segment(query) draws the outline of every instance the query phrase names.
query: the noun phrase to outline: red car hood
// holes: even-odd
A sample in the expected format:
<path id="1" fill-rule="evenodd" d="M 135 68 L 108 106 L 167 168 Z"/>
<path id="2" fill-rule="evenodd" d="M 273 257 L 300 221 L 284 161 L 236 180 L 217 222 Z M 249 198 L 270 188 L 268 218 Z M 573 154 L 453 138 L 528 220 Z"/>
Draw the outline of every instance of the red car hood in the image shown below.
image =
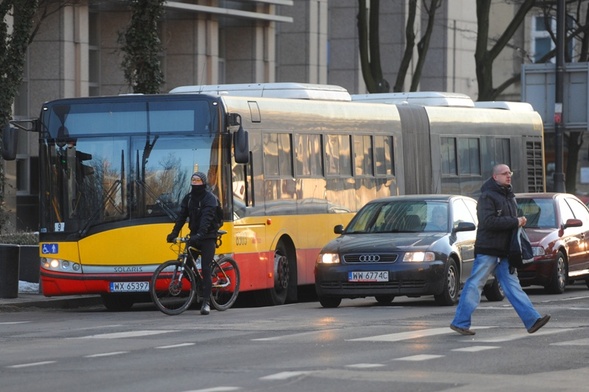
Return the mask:
<path id="1" fill-rule="evenodd" d="M 552 228 L 525 228 L 526 233 L 528 236 L 532 245 L 538 244 L 541 240 L 549 235 L 558 231 L 558 229 Z"/>

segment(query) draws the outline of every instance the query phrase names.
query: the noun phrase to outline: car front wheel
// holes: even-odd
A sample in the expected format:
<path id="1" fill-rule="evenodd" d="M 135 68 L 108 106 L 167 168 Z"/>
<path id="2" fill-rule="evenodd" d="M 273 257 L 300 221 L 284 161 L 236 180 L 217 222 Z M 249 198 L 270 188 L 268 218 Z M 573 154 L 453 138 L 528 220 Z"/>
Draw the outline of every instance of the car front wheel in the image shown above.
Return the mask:
<path id="1" fill-rule="evenodd" d="M 459 275 L 455 260 L 454 259 L 450 259 L 447 264 L 446 269 L 444 285 L 444 288 L 441 294 L 434 296 L 436 304 L 443 306 L 452 306 L 457 303 L 458 299 L 459 285 Z"/>
<path id="2" fill-rule="evenodd" d="M 325 297 L 320 297 L 319 300 L 320 304 L 325 308 L 336 308 L 340 305 L 341 301 L 341 298 Z"/>
<path id="3" fill-rule="evenodd" d="M 567 266 L 566 258 L 562 252 L 557 253 L 556 261 L 553 267 L 552 274 L 550 281 L 545 287 L 548 293 L 555 294 L 560 294 L 564 293 L 568 279 Z"/>

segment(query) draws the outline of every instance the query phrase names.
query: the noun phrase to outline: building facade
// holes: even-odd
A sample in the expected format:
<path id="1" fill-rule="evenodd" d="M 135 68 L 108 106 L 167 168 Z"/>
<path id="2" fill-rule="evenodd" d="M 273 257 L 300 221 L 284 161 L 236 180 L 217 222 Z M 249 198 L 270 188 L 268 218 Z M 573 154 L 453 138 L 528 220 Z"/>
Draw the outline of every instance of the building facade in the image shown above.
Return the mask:
<path id="1" fill-rule="evenodd" d="M 164 47 L 161 58 L 165 82 L 160 91 L 164 92 L 181 85 L 275 82 L 297 82 L 342 85 L 351 93 L 366 93 L 360 62 L 357 22 L 359 0 L 183 0 L 165 2 L 165 15 L 160 25 L 160 36 Z M 131 14 L 125 2 L 104 0 L 88 0 L 77 5 L 64 7 L 44 20 L 28 51 L 27 64 L 21 91 L 15 102 L 15 119 L 37 117 L 43 102 L 59 98 L 117 94 L 133 92 L 124 79 L 119 37 L 129 23 Z M 418 90 L 461 92 L 477 99 L 477 86 L 474 57 L 476 42 L 476 2 L 469 0 L 443 1 L 436 15 L 435 26 Z M 9 210 L 14 213 L 12 224 L 19 229 L 36 229 L 37 215 L 38 176 L 37 141 L 35 135 L 20 133 L 18 160 L 6 163 L 7 184 L 5 198 Z M 405 44 L 405 26 L 408 15 L 409 1 L 380 1 L 380 36 L 381 62 L 385 78 L 393 86 Z M 529 60 L 522 54 L 526 51 L 514 49 L 503 51 L 495 66 L 495 80 L 503 80 L 519 72 L 522 63 Z M 512 2 L 497 1 L 493 6 L 491 36 L 498 35 L 505 27 L 516 7 Z M 530 37 L 524 25 L 513 39 L 512 48 L 529 46 Z M 419 6 L 415 29 L 418 41 L 427 25 L 427 14 Z M 519 88 L 517 84 L 505 91 L 504 99 L 519 100 Z M 415 65 L 416 52 L 405 82 L 408 89 Z"/>

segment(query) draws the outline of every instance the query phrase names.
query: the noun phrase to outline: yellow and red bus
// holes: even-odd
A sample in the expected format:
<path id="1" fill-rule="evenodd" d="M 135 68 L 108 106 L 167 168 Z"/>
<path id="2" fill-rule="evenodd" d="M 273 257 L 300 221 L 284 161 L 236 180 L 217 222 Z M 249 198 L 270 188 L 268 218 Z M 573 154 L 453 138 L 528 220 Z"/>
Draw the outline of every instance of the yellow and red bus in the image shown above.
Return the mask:
<path id="1" fill-rule="evenodd" d="M 182 87 L 161 95 L 130 95 L 61 99 L 45 103 L 36 127 L 40 135 L 40 233 L 41 283 L 43 295 L 101 294 L 106 308 L 122 310 L 148 298 L 149 280 L 157 265 L 175 256 L 165 240 L 194 171 L 205 172 L 225 211 L 223 230 L 227 232 L 217 253 L 233 255 L 241 271 L 241 292 L 251 291 L 256 303 L 275 305 L 296 301 L 302 289 L 312 289 L 314 261 L 321 247 L 335 236 L 333 226 L 347 223 L 355 211 L 374 198 L 407 193 L 466 192 L 477 189 L 488 176 L 491 162 L 507 162 L 514 171 L 515 186 L 522 191 L 543 190 L 543 156 L 542 123 L 537 112 L 468 107 L 429 107 L 422 105 L 355 101 L 342 87 L 288 83 L 271 84 Z"/>

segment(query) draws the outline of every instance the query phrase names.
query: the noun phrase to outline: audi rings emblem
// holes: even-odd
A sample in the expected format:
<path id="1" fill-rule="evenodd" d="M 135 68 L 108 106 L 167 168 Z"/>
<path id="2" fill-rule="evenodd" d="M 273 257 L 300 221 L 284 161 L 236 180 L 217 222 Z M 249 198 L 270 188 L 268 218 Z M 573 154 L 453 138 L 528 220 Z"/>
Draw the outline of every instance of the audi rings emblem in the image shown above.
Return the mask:
<path id="1" fill-rule="evenodd" d="M 365 254 L 359 256 L 359 261 L 362 262 L 376 262 L 380 261 L 380 255 L 376 254 Z"/>

